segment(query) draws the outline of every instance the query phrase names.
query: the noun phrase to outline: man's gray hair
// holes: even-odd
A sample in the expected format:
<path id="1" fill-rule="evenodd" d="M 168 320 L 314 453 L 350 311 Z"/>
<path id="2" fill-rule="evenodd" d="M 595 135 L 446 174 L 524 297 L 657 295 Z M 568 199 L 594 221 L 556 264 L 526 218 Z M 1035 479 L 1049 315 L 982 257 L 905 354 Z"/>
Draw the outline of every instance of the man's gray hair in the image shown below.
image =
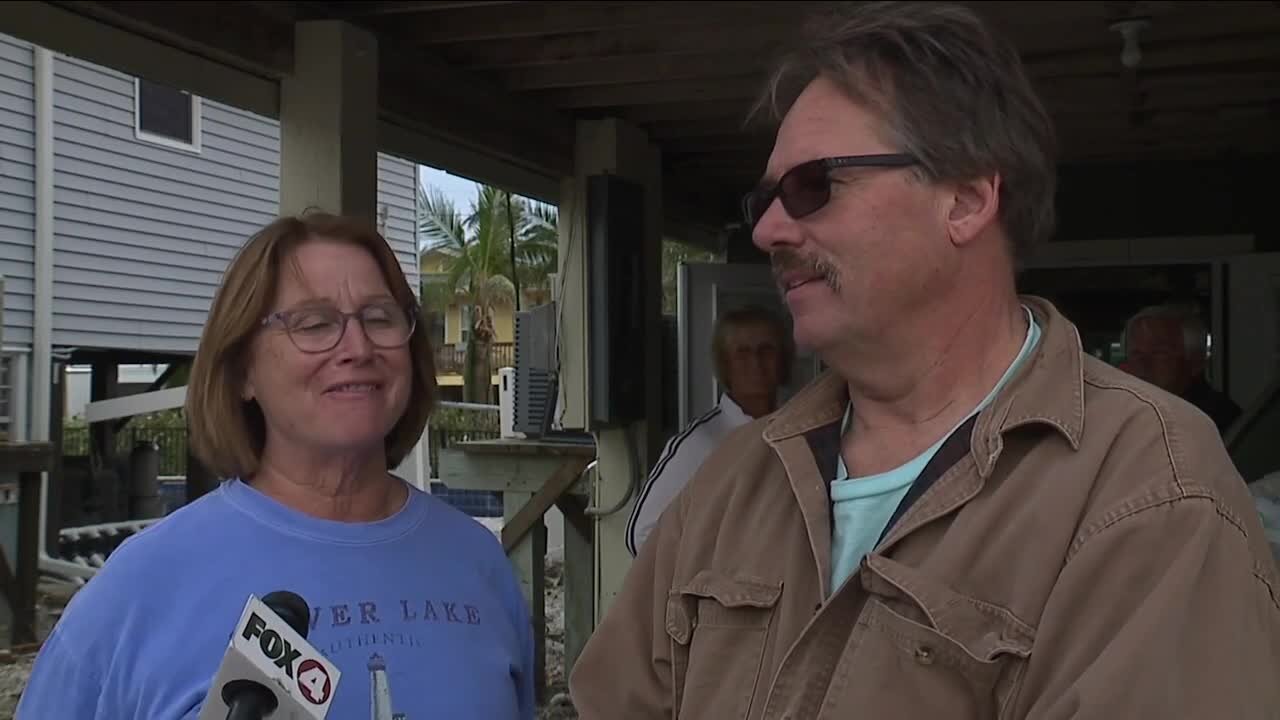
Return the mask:
<path id="1" fill-rule="evenodd" d="M 975 12 L 960 4 L 912 2 L 840 2 L 809 21 L 792 49 L 779 60 L 752 115 L 765 111 L 779 121 L 810 82 L 820 76 L 831 80 L 854 101 L 868 106 L 881 117 L 885 139 L 920 160 L 916 172 L 926 180 L 960 182 L 999 173 L 999 213 L 1016 261 L 1026 257 L 1029 247 L 1050 238 L 1055 222 L 1056 166 L 1057 143 L 1050 116 L 1031 85 L 1016 48 L 991 30 Z"/>
<path id="2" fill-rule="evenodd" d="M 1127 356 L 1129 352 L 1129 341 L 1133 327 L 1140 321 L 1146 319 L 1163 320 L 1176 322 L 1182 333 L 1184 352 L 1188 358 L 1205 359 L 1209 350 L 1209 330 L 1197 309 L 1189 305 L 1173 303 L 1145 307 L 1130 318 L 1126 323 L 1124 331 L 1124 345 Z"/>

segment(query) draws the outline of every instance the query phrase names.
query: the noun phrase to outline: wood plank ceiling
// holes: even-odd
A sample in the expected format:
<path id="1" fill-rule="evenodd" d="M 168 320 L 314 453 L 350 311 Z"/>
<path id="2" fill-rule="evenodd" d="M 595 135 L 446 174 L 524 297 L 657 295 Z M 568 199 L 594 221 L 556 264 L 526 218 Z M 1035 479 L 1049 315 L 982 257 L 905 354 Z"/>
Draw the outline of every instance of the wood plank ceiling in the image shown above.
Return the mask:
<path id="1" fill-rule="evenodd" d="M 383 115 L 421 126 L 553 176 L 571 169 L 572 118 L 619 116 L 643 127 L 662 148 L 669 209 L 682 202 L 721 223 L 736 217 L 736 198 L 756 181 L 771 145 L 768 133 L 744 130 L 745 114 L 760 88 L 771 56 L 794 34 L 804 13 L 827 2 L 566 2 L 271 1 L 170 3 L 108 0 L 53 3 L 154 37 L 200 49 L 209 56 L 274 78 L 288 72 L 292 61 L 292 21 L 310 18 L 343 18 L 376 32 L 381 47 L 381 98 Z M 1229 216 L 1280 241 L 1280 221 L 1271 221 L 1273 202 L 1255 179 L 1274 189 L 1273 161 L 1280 152 L 1280 2 L 1041 1 L 1037 2 L 970 2 L 1018 45 L 1056 122 L 1062 146 L 1066 211 L 1073 217 L 1105 203 L 1125 177 L 1143 177 L 1150 213 L 1124 212 L 1134 222 L 1182 233 L 1188 225 L 1217 228 Z M 1136 70 L 1121 64 L 1122 37 L 1112 25 L 1129 18 L 1146 19 Z M 1168 207 L 1204 206 L 1202 219 L 1171 217 Z M 1242 207 L 1241 194 L 1254 198 Z"/>
<path id="2" fill-rule="evenodd" d="M 759 90 L 769 58 L 795 31 L 803 12 L 824 2 L 335 2 L 307 4 L 327 16 L 345 18 L 498 85 L 522 99 L 575 117 L 621 116 L 645 128 L 662 147 L 667 176 L 719 187 L 733 195 L 754 183 L 769 150 L 769 136 L 743 131 L 744 113 Z M 1248 155 L 1280 151 L 1280 2 L 1045 2 L 975 2 L 971 4 L 1014 39 L 1056 120 L 1065 163 L 1206 158 L 1226 153 Z M 1122 37 L 1111 25 L 1125 18 L 1145 18 L 1148 24 L 1139 36 L 1140 62 L 1134 71 L 1121 64 Z"/>

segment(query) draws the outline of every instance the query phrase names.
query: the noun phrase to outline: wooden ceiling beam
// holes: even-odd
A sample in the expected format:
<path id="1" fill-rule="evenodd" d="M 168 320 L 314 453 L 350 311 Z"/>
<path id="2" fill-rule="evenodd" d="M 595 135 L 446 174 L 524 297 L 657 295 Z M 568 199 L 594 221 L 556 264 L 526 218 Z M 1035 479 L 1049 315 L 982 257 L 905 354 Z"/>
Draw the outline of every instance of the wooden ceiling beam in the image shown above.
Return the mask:
<path id="1" fill-rule="evenodd" d="M 450 66 L 418 49 L 397 47 L 380 43 L 380 105 L 384 113 L 399 124 L 426 132 L 554 176 L 566 176 L 572 173 L 575 130 L 570 118 L 527 98 L 517 98 L 479 77 Z M 421 80 L 430 77 L 429 93 Z"/>
<path id="2" fill-rule="evenodd" d="M 341 16 L 353 19 L 361 18 L 429 14 L 434 14 L 443 11 L 483 8 L 490 12 L 502 10 L 501 6 L 509 6 L 519 4 L 514 0 L 474 0 L 453 2 L 445 1 L 429 1 L 333 2 L 329 3 Z"/>
<path id="3" fill-rule="evenodd" d="M 1064 133 L 1061 140 L 1066 155 L 1096 147 L 1121 146 L 1151 146 L 1211 145 L 1239 143 L 1243 146 L 1262 144 L 1273 145 L 1280 141 L 1280 135 L 1255 125 L 1251 127 L 1241 126 L 1220 129 L 1189 127 L 1161 128 L 1139 128 L 1109 133 Z"/>
<path id="4" fill-rule="evenodd" d="M 1165 2 L 1166 12 L 1153 14 L 1151 25 L 1140 36 L 1140 46 L 1145 54 L 1147 49 L 1175 43 L 1193 44 L 1213 39 L 1248 34 L 1265 34 L 1280 31 L 1280 10 L 1250 2 Z M 1086 50 L 1110 50 L 1118 65 L 1123 42 L 1119 34 L 1109 28 L 1111 20 L 1088 10 L 1097 3 L 1079 3 L 1082 12 L 1075 17 L 1055 22 L 1043 22 L 1037 12 L 1043 4 L 1033 5 L 1010 4 L 1027 14 L 1027 19 L 1004 33 L 1016 44 L 1028 63 L 1034 63 L 1039 57 Z"/>
<path id="5" fill-rule="evenodd" d="M 1055 118 L 1110 113 L 1211 110 L 1218 107 L 1265 107 L 1280 98 L 1280 73 L 1258 73 L 1247 75 L 1205 75 L 1143 81 L 1137 94 L 1125 78 L 1090 78 L 1047 84 L 1039 92 Z M 745 76 L 725 79 L 561 89 L 529 94 L 551 106 L 565 108 L 620 108 L 619 114 L 642 126 L 666 123 L 673 124 L 696 121 L 705 126 L 723 123 L 725 131 L 732 132 L 734 127 L 743 127 L 749 110 L 761 85 L 757 77 Z"/>
<path id="6" fill-rule="evenodd" d="M 452 45 L 482 41 L 494 41 L 606 31 L 614 32 L 635 29 L 651 32 L 662 32 L 676 27 L 709 29 L 718 26 L 728 18 L 743 17 L 762 25 L 798 17 L 816 3 L 732 2 L 683 1 L 675 4 L 660 2 L 581 2 L 527 2 L 495 9 L 487 7 L 462 8 L 444 12 L 436 12 L 422 18 L 398 18 L 395 29 L 423 45 Z"/>
<path id="7" fill-rule="evenodd" d="M 750 72 L 766 73 L 770 59 L 768 54 L 746 52 L 694 53 L 653 56 L 624 56 L 495 68 L 507 88 L 519 91 L 595 85 L 606 85 L 732 76 Z M 1280 43 L 1271 35 L 1252 34 L 1198 43 L 1176 43 L 1145 49 L 1139 73 L 1143 77 L 1202 70 L 1216 65 L 1265 68 L 1269 62 L 1280 62 Z M 1028 62 L 1028 70 L 1033 77 L 1041 80 L 1078 76 L 1121 76 L 1126 72 L 1113 48 L 1095 48 L 1063 55 L 1045 56 Z"/>
<path id="8" fill-rule="evenodd" d="M 1185 116 L 1173 116 L 1174 122 L 1160 121 L 1159 117 L 1144 126 L 1130 126 L 1126 116 L 1118 114 L 1106 115 L 1106 122 L 1064 126 L 1059 129 L 1059 138 L 1065 147 L 1086 147 L 1102 142 L 1138 144 L 1195 138 L 1221 139 L 1242 138 L 1257 139 L 1269 133 L 1280 140 L 1280 134 L 1273 131 L 1274 124 L 1280 116 L 1264 111 L 1260 114 L 1241 118 L 1216 120 L 1200 116 L 1188 121 Z M 753 165 L 767 152 L 773 138 L 740 134 L 723 134 L 706 136 L 653 136 L 664 152 L 672 157 L 687 158 L 692 164 L 695 158 L 741 154 L 748 157 L 742 164 Z"/>
<path id="9" fill-rule="evenodd" d="M 1096 76 L 1059 78 L 1045 84 L 1045 89 L 1064 90 L 1073 90 L 1085 93 L 1095 92 L 1099 89 L 1114 91 L 1127 91 L 1135 85 L 1140 89 L 1151 91 L 1176 88 L 1269 87 L 1280 85 L 1280 64 L 1262 70 L 1252 69 L 1237 70 L 1207 69 L 1190 69 L 1182 72 L 1153 75 L 1140 75 L 1135 78 L 1116 76 Z"/>
<path id="10" fill-rule="evenodd" d="M 1255 141 L 1204 141 L 1194 142 L 1190 140 L 1152 144 L 1093 144 L 1063 157 L 1064 162 L 1078 163 L 1099 161 L 1104 159 L 1125 160 L 1132 162 L 1149 162 L 1153 159 L 1160 158 L 1172 161 L 1191 162 L 1195 160 L 1231 155 L 1250 156 L 1273 154 L 1280 151 L 1280 144 L 1272 140 L 1259 139 Z"/>
<path id="11" fill-rule="evenodd" d="M 701 25 L 636 26 L 551 35 L 484 40 L 446 45 L 448 57 L 469 67 L 491 69 L 561 62 L 578 63 L 607 58 L 643 57 L 651 60 L 657 56 L 694 53 L 735 53 L 768 57 L 798 28 L 802 12 L 779 10 L 783 15 L 775 22 L 759 22 L 749 15 L 735 14 L 726 10 L 717 14 L 717 20 Z M 1110 29 L 1106 14 L 1089 11 L 1093 3 L 1038 3 L 1032 8 L 996 11 L 1011 18 L 1004 25 L 1032 66 L 1044 59 L 1060 64 L 1064 55 L 1087 53 L 1085 72 L 1119 68 L 1120 36 Z M 1219 44 L 1203 51 L 1204 55 L 1228 53 L 1232 36 L 1253 35 L 1248 52 L 1258 56 L 1263 36 L 1280 30 L 1280 11 L 1255 3 L 1186 3 L 1188 8 L 1157 15 L 1142 39 L 1144 54 L 1150 49 L 1153 63 L 1164 63 L 1162 47 L 1210 42 Z M 654 8 L 665 8 L 665 3 L 655 3 Z M 717 29 L 708 33 L 707 25 Z M 992 4 L 1003 9 L 1003 3 Z"/>
<path id="12" fill-rule="evenodd" d="M 564 109 L 619 107 L 652 104 L 721 101 L 738 101 L 745 112 L 761 89 L 761 81 L 755 74 L 708 80 L 695 80 L 568 88 L 530 93 L 529 95 L 552 107 Z"/>
<path id="13" fill-rule="evenodd" d="M 749 152 L 755 155 L 762 148 L 768 148 L 772 145 L 773 137 L 732 133 L 712 136 L 688 136 L 658 140 L 664 152 L 672 152 L 678 154 L 702 154 L 732 152 Z"/>
<path id="14" fill-rule="evenodd" d="M 664 140 L 724 136 L 736 136 L 753 137 L 757 139 L 772 140 L 774 133 L 771 128 L 761 128 L 747 129 L 740 119 L 724 118 L 724 119 L 682 120 L 658 122 L 642 126 L 652 139 L 660 142 Z"/>
<path id="15" fill-rule="evenodd" d="M 1130 148 L 1183 148 L 1206 147 L 1275 148 L 1280 146 L 1280 134 L 1275 133 L 1269 124 L 1231 124 L 1220 128 L 1187 126 L 1168 128 L 1150 128 L 1118 129 L 1108 132 L 1087 131 L 1062 133 L 1060 137 L 1064 160 L 1095 149 Z M 669 142 L 663 144 L 664 165 L 669 168 L 731 171 L 757 174 L 764 169 L 770 149 L 769 143 L 711 145 L 697 146 Z"/>
<path id="16" fill-rule="evenodd" d="M 1142 59 L 1136 73 L 1141 77 L 1149 77 L 1162 73 L 1204 69 L 1218 65 L 1233 65 L 1257 62 L 1280 62 L 1280 46 L 1273 33 L 1251 33 L 1242 35 L 1174 41 L 1157 44 L 1142 43 Z M 1042 81 L 1062 77 L 1103 75 L 1120 76 L 1129 72 L 1121 65 L 1117 48 L 1107 46 L 1066 53 L 1026 57 L 1027 68 L 1032 77 Z"/>
<path id="17" fill-rule="evenodd" d="M 1067 162 L 1096 159 L 1101 156 L 1137 155 L 1146 156 L 1157 155 L 1197 157 L 1232 152 L 1243 154 L 1271 153 L 1280 151 L 1280 136 L 1265 125 L 1216 131 L 1187 128 L 1160 131 L 1070 134 L 1063 137 L 1061 160 Z M 731 184 L 746 188 L 758 178 L 767 163 L 769 146 L 765 144 L 758 147 L 724 148 L 706 151 L 679 151 L 664 146 L 664 170 L 674 174 L 694 173 L 702 176 L 732 179 Z"/>
<path id="18" fill-rule="evenodd" d="M 520 66 L 494 70 L 501 78 L 505 86 L 516 91 L 536 90 L 588 86 L 715 78 L 756 72 L 763 73 L 767 67 L 768 57 L 759 53 L 742 53 L 738 52 L 716 53 L 695 52 L 654 56 L 626 56 Z"/>
<path id="19" fill-rule="evenodd" d="M 758 177 L 764 170 L 770 149 L 766 144 L 754 152 L 746 151 L 724 152 L 711 154 L 693 153 L 663 153 L 663 168 L 702 171 L 730 171 L 736 173 L 752 174 Z"/>
<path id="20" fill-rule="evenodd" d="M 732 101 L 715 101 L 639 106 L 624 109 L 620 114 L 631 122 L 643 126 L 655 123 L 700 120 L 708 120 L 725 121 L 741 125 L 745 122 L 750 105 L 738 100 Z"/>
<path id="21" fill-rule="evenodd" d="M 615 57 L 650 57 L 674 54 L 735 52 L 741 54 L 770 53 L 795 29 L 796 23 L 757 23 L 748 18 L 729 16 L 719 22 L 711 32 L 706 26 L 676 26 L 651 30 L 639 28 L 621 31 L 606 31 L 482 41 L 443 46 L 439 49 L 445 57 L 461 65 L 478 70 L 544 63 L 588 60 Z"/>
<path id="22" fill-rule="evenodd" d="M 1255 83 L 1234 85 L 1226 83 L 1217 84 L 1203 81 L 1142 88 L 1136 92 L 1120 83 L 1098 83 L 1070 88 L 1057 86 L 1045 87 L 1041 93 L 1046 106 L 1055 118 L 1066 115 L 1108 112 L 1212 109 L 1218 107 L 1265 105 L 1280 99 L 1280 84 Z"/>
<path id="23" fill-rule="evenodd" d="M 228 7 L 225 3 L 195 2 L 185 4 L 133 1 L 91 1 L 46 3 L 158 41 L 192 50 L 219 62 L 277 79 L 293 71 L 294 28 L 256 3 L 238 3 Z M 28 12 L 10 3 L 3 12 L 24 13 Z"/>

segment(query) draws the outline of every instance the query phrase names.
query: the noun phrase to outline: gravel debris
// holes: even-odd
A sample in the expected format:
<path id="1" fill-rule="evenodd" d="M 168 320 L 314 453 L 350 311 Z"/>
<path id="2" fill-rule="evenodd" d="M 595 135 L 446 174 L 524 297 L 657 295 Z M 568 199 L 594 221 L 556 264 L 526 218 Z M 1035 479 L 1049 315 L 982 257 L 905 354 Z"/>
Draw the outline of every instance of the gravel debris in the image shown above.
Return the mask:
<path id="1" fill-rule="evenodd" d="M 565 634 L 564 619 L 563 564 L 562 559 L 548 554 L 545 567 L 545 597 L 546 637 L 545 641 L 547 686 L 545 697 L 548 699 L 540 711 L 539 720 L 577 720 L 578 716 L 568 695 L 567 679 L 564 672 L 564 644 Z"/>
<path id="2" fill-rule="evenodd" d="M 33 663 L 40 646 L 35 644 L 0 649 L 0 720 L 13 720 L 20 697 L 30 675 Z M 37 591 L 37 639 L 43 640 L 76 590 L 76 586 L 42 578 Z M 0 638 L 6 639 L 11 635 L 8 624 L 0 624 Z"/>

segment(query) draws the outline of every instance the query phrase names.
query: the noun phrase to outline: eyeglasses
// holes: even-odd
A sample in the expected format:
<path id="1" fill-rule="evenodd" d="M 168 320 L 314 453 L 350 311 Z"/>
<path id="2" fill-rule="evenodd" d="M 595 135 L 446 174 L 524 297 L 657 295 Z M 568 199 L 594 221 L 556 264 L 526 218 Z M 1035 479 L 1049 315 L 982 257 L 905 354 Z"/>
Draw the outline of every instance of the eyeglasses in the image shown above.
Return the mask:
<path id="1" fill-rule="evenodd" d="M 357 319 L 370 343 L 381 349 L 394 349 L 407 343 L 416 327 L 416 313 L 408 311 L 394 302 L 368 304 L 353 313 L 345 313 L 331 307 L 319 307 L 273 313 L 262 320 L 264 326 L 274 323 L 280 323 L 296 347 L 302 352 L 311 353 L 325 352 L 337 346 L 345 333 L 349 318 Z"/>
<path id="2" fill-rule="evenodd" d="M 914 156 L 906 154 L 873 154 L 865 155 L 822 158 L 799 164 L 787 171 L 775 185 L 757 188 L 743 198 L 743 216 L 749 227 L 754 228 L 776 198 L 780 199 L 784 209 L 792 218 L 799 219 L 815 212 L 825 206 L 830 200 L 832 183 L 830 172 L 836 168 L 859 167 L 900 168 L 914 165 L 919 162 Z"/>

